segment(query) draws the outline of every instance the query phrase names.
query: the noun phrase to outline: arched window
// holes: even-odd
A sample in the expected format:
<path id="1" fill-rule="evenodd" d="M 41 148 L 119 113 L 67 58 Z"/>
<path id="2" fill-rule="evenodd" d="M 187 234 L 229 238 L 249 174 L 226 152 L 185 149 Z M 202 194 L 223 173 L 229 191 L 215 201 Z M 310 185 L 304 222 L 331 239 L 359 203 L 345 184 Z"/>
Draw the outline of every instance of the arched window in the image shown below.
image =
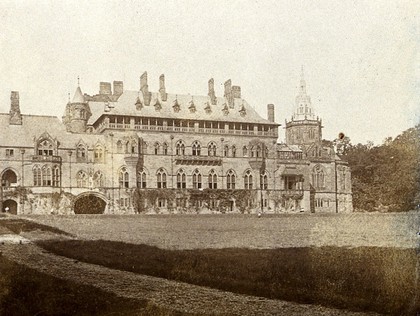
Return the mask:
<path id="1" fill-rule="evenodd" d="M 46 139 L 42 139 L 38 144 L 38 155 L 47 156 L 53 156 L 53 147 L 52 143 L 48 140 Z"/>
<path id="2" fill-rule="evenodd" d="M 167 176 L 165 170 L 162 168 L 160 168 L 157 172 L 157 188 L 166 188 L 167 186 L 166 180 Z"/>
<path id="3" fill-rule="evenodd" d="M 154 154 L 157 155 L 159 154 L 159 149 L 160 145 L 157 141 L 154 145 Z"/>
<path id="4" fill-rule="evenodd" d="M 215 143 L 214 142 L 210 142 L 208 145 L 208 156 L 216 156 L 216 148 L 217 148 Z"/>
<path id="5" fill-rule="evenodd" d="M 225 144 L 223 153 L 224 157 L 228 157 L 229 151 L 229 147 L 230 146 L 226 145 Z"/>
<path id="6" fill-rule="evenodd" d="M 1 185 L 4 187 L 9 187 L 13 184 L 16 185 L 17 183 L 17 177 L 15 172 L 9 169 L 3 173 L 1 180 Z"/>
<path id="7" fill-rule="evenodd" d="M 137 183 L 137 187 L 140 188 L 146 188 L 147 186 L 147 176 L 145 171 L 144 169 L 139 171 L 138 172 Z"/>
<path id="8" fill-rule="evenodd" d="M 126 167 L 121 167 L 119 171 L 119 184 L 120 188 L 129 188 L 129 174 Z"/>
<path id="9" fill-rule="evenodd" d="M 201 146 L 199 142 L 198 141 L 194 141 L 192 145 L 192 155 L 195 156 L 200 156 L 201 150 Z"/>
<path id="10" fill-rule="evenodd" d="M 251 149 L 251 158 L 257 157 L 257 150 L 256 146 L 252 146 Z"/>
<path id="11" fill-rule="evenodd" d="M 94 157 L 95 163 L 102 163 L 104 159 L 104 150 L 102 146 L 101 145 L 97 145 L 94 150 Z"/>
<path id="12" fill-rule="evenodd" d="M 323 169 L 320 165 L 316 165 L 313 169 L 312 174 L 312 183 L 315 188 L 322 188 L 325 186 L 324 179 L 324 173 Z"/>
<path id="13" fill-rule="evenodd" d="M 34 186 L 42 186 L 42 174 L 41 167 L 37 165 L 35 166 L 34 166 L 33 170 L 34 182 Z"/>
<path id="14" fill-rule="evenodd" d="M 236 176 L 233 170 L 228 170 L 226 179 L 227 189 L 235 189 L 236 183 Z"/>
<path id="15" fill-rule="evenodd" d="M 117 153 L 123 153 L 123 144 L 121 140 L 118 140 L 117 143 Z"/>
<path id="16" fill-rule="evenodd" d="M 185 155 L 185 143 L 184 145 L 183 141 L 179 140 L 176 144 L 176 155 Z"/>
<path id="17" fill-rule="evenodd" d="M 263 190 L 267 190 L 268 188 L 268 175 L 266 171 L 262 172 L 264 173 L 261 173 L 260 177 L 261 189 Z"/>
<path id="18" fill-rule="evenodd" d="M 236 147 L 234 144 L 231 149 L 231 151 L 232 157 L 236 157 Z"/>
<path id="19" fill-rule="evenodd" d="M 202 187 L 202 178 L 201 174 L 197 168 L 193 173 L 193 189 L 201 189 Z"/>
<path id="20" fill-rule="evenodd" d="M 247 146 L 243 146 L 243 157 L 246 157 L 248 154 L 248 150 Z"/>
<path id="21" fill-rule="evenodd" d="M 83 171 L 79 171 L 76 176 L 77 183 L 77 187 L 82 188 L 87 187 L 88 185 L 88 177 L 87 173 Z"/>
<path id="22" fill-rule="evenodd" d="M 52 171 L 52 186 L 55 187 L 59 187 L 60 185 L 60 169 L 58 165 L 54 165 Z"/>
<path id="23" fill-rule="evenodd" d="M 79 144 L 76 149 L 76 158 L 78 162 L 81 162 L 86 161 L 87 157 L 87 151 L 85 145 L 81 144 Z"/>
<path id="24" fill-rule="evenodd" d="M 186 187 L 186 177 L 185 173 L 181 168 L 177 173 L 177 179 L 176 177 L 177 184 L 177 188 L 180 189 L 185 189 Z"/>
<path id="25" fill-rule="evenodd" d="M 43 166 L 42 169 L 42 186 L 51 186 L 52 184 L 52 176 L 51 167 L 47 166 Z"/>
<path id="26" fill-rule="evenodd" d="M 259 145 L 257 146 L 256 147 L 256 156 L 257 158 L 262 156 L 261 146 Z"/>
<path id="27" fill-rule="evenodd" d="M 168 155 L 168 144 L 167 143 L 163 143 L 162 147 L 163 149 L 163 153 L 164 155 Z"/>
<path id="28" fill-rule="evenodd" d="M 208 178 L 208 185 L 209 189 L 217 189 L 217 176 L 216 172 L 212 169 L 209 173 Z"/>
<path id="29" fill-rule="evenodd" d="M 131 143 L 131 152 L 132 154 L 137 153 L 138 146 L 136 141 L 134 140 L 132 140 Z"/>
<path id="30" fill-rule="evenodd" d="M 93 185 L 95 188 L 99 188 L 104 186 L 104 177 L 102 172 L 100 171 L 96 171 L 93 176 Z"/>
<path id="31" fill-rule="evenodd" d="M 247 170 L 245 173 L 244 178 L 244 188 L 250 190 L 253 188 L 253 179 L 252 172 L 251 170 Z"/>

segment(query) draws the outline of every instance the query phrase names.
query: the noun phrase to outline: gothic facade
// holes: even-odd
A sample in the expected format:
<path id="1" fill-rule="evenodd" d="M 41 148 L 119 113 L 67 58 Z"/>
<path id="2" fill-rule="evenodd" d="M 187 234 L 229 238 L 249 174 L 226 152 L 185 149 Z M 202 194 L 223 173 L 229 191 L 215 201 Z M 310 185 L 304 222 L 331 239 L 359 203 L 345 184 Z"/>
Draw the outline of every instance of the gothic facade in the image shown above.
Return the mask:
<path id="1" fill-rule="evenodd" d="M 291 119 L 285 122 L 286 142 L 277 142 L 279 124 L 274 121 L 274 104 L 267 105 L 267 119 L 262 118 L 241 96 L 241 87 L 232 85 L 230 79 L 224 83 L 224 96 L 216 96 L 213 78 L 208 81 L 208 96 L 196 96 L 167 93 L 163 74 L 159 78 L 159 92 L 149 92 L 147 72 L 140 77 L 140 88 L 136 91 L 125 91 L 121 81 L 101 82 L 98 95 L 83 94 L 79 85 L 72 100 L 67 103 L 62 120 L 56 117 L 20 114 L 19 92 L 12 91 L 10 113 L 0 114 L 0 122 L 4 132 L 0 135 L 1 179 L 0 203 L 3 211 L 20 214 L 50 214 L 101 213 L 116 214 L 149 212 L 160 213 L 269 212 L 352 212 L 352 200 L 350 171 L 346 163 L 337 156 L 333 148 L 325 145 L 322 139 L 322 121 L 315 115 L 302 73 L 295 111 Z"/>

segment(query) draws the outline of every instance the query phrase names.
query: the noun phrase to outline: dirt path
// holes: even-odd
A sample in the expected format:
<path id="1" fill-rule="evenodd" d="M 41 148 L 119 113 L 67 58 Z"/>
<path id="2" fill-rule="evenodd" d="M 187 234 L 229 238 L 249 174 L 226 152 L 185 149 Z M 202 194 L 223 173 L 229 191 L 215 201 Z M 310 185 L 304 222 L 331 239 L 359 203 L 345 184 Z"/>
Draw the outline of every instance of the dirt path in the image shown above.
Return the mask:
<path id="1" fill-rule="evenodd" d="M 372 313 L 357 313 L 348 311 L 331 309 L 319 306 L 298 304 L 294 303 L 236 294 L 164 279 L 115 270 L 96 265 L 81 262 L 49 253 L 32 243 L 24 244 L 6 244 L 0 246 L 0 250 L 4 256 L 11 260 L 59 278 L 71 280 L 84 284 L 89 284 L 114 293 L 119 296 L 137 299 L 147 299 L 153 304 L 181 312 L 194 313 L 205 315 L 281 315 L 289 316 L 298 315 L 322 315 L 326 316 L 339 315 L 349 316 L 354 315 L 377 315 Z"/>

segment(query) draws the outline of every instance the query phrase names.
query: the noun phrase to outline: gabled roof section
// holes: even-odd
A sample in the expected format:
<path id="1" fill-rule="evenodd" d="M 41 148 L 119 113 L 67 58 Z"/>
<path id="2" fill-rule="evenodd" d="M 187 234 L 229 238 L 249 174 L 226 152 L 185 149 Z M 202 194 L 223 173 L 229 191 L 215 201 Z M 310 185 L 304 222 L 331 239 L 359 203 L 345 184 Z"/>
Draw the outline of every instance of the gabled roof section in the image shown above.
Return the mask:
<path id="1" fill-rule="evenodd" d="M 137 91 L 132 91 L 126 90 L 119 98 L 116 102 L 112 102 L 114 106 L 106 112 L 104 110 L 105 106 L 104 102 L 99 102 L 89 101 L 92 115 L 87 124 L 92 125 L 104 114 L 145 117 L 151 117 L 173 119 L 207 120 L 216 121 L 247 123 L 257 123 L 275 125 L 279 125 L 261 117 L 243 98 L 234 98 L 233 103 L 233 107 L 228 109 L 228 111 L 223 111 L 227 102 L 226 98 L 222 97 L 217 97 L 215 105 L 210 105 L 211 100 L 209 96 L 197 96 L 173 94 L 167 94 L 167 100 L 163 101 L 160 97 L 159 93 L 152 93 L 150 105 L 154 105 L 158 100 L 161 105 L 160 111 L 156 111 L 154 106 L 144 106 L 144 102 L 142 94 Z M 192 97 L 195 111 L 191 111 L 191 103 Z M 143 106 L 136 106 L 140 102 Z"/>

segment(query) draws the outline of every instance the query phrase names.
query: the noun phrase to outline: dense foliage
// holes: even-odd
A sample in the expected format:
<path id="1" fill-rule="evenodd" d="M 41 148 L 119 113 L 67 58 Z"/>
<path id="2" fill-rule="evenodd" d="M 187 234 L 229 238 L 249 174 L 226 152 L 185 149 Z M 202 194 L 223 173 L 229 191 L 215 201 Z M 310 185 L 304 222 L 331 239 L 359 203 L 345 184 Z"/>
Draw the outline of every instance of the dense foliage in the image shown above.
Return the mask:
<path id="1" fill-rule="evenodd" d="M 407 211 L 419 208 L 420 200 L 420 124 L 415 127 L 408 129 L 394 139 L 388 137 L 382 145 L 375 146 L 371 143 L 365 144 L 349 145 L 342 159 L 348 161 L 352 174 L 353 197 L 354 209 L 362 211 Z"/>

